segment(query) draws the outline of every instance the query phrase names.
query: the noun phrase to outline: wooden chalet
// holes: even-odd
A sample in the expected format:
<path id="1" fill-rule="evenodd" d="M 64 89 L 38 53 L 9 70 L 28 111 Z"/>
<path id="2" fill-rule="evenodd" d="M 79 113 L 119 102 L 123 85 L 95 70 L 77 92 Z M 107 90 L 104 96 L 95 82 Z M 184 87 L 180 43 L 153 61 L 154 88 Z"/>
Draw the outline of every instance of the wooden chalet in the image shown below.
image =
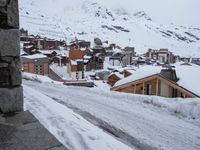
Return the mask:
<path id="1" fill-rule="evenodd" d="M 110 74 L 107 80 L 107 83 L 112 86 L 118 81 L 122 79 L 123 78 L 123 74 L 121 74 L 118 72 L 114 72 Z"/>
<path id="2" fill-rule="evenodd" d="M 199 77 L 195 76 L 190 78 L 186 77 L 192 70 L 200 73 L 200 69 L 192 66 L 182 66 L 180 65 L 176 67 L 177 71 L 175 69 L 167 68 L 162 69 L 161 67 L 149 66 L 144 67 L 141 69 L 139 69 L 133 73 L 134 74 L 117 82 L 110 90 L 128 93 L 147 95 L 153 95 L 172 98 L 174 97 L 191 98 L 200 97 L 200 90 L 196 88 L 199 87 L 197 82 Z"/>

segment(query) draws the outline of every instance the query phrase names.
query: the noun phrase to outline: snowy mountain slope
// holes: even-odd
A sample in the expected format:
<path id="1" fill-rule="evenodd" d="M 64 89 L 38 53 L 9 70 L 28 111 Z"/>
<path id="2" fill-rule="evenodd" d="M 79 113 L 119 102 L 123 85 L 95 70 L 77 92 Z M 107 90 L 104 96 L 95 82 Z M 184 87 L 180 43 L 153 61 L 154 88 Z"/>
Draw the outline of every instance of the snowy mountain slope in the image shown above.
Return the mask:
<path id="1" fill-rule="evenodd" d="M 200 28 L 195 21 L 193 27 L 189 23 L 185 26 L 176 25 L 173 23 L 163 24 L 163 21 L 158 21 L 164 19 L 160 13 L 160 19 L 156 18 L 154 13 L 147 14 L 146 11 L 149 12 L 146 5 L 143 12 L 141 4 L 137 6 L 136 0 L 132 2 L 130 7 L 128 1 L 121 6 L 120 5 L 114 6 L 118 3 L 112 0 L 107 3 L 103 0 L 97 2 L 94 0 L 78 0 L 71 2 L 68 0 L 59 0 L 55 1 L 51 0 L 45 0 L 41 1 L 37 0 L 20 0 L 20 15 L 21 27 L 28 29 L 30 33 L 46 36 L 58 39 L 64 39 L 70 42 L 75 36 L 80 39 L 93 40 L 94 37 L 99 37 L 112 43 L 116 43 L 122 47 L 129 46 L 135 46 L 137 53 L 143 53 L 149 48 L 168 48 L 178 55 L 187 56 L 200 57 Z M 178 17 L 173 17 L 172 21 Z M 157 9 L 155 5 L 153 9 Z M 129 10 L 132 6 L 133 10 Z M 149 15 L 155 16 L 153 18 Z M 189 10 L 185 12 L 191 12 Z M 130 8 L 124 6 L 129 6 Z"/>
<path id="2" fill-rule="evenodd" d="M 30 81 L 24 81 L 25 88 L 28 86 L 50 99 L 52 98 L 58 101 L 67 107 L 73 108 L 82 114 L 83 117 L 92 117 L 88 114 L 92 114 L 96 118 L 89 118 L 97 126 L 100 118 L 101 121 L 99 126 L 107 131 L 111 132 L 115 136 L 133 146 L 135 146 L 140 149 L 163 149 L 170 150 L 168 149 L 187 150 L 198 150 L 200 147 L 200 138 L 199 136 L 200 132 L 199 128 L 200 110 L 199 99 L 196 99 L 188 101 L 184 101 L 180 99 L 166 99 L 157 97 L 141 96 L 103 91 L 99 92 L 99 89 L 93 89 L 72 87 L 68 87 L 60 85 L 42 83 L 38 83 Z M 27 96 L 27 103 L 34 104 L 34 98 L 30 101 L 28 100 L 30 96 Z M 53 111 L 56 109 L 52 107 Z M 24 94 L 27 95 L 28 91 Z M 36 106 L 41 108 L 41 106 Z M 36 113 L 37 111 L 32 112 Z"/>

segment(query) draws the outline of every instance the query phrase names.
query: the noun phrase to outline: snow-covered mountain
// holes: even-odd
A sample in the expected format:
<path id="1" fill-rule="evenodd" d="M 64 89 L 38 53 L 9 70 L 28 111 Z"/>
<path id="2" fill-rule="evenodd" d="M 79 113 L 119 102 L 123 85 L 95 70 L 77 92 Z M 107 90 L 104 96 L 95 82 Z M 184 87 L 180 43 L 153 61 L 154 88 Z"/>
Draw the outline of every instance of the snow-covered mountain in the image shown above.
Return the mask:
<path id="1" fill-rule="evenodd" d="M 122 47 L 129 46 L 133 46 L 136 48 L 136 52 L 141 53 L 145 52 L 149 48 L 168 48 L 176 54 L 183 56 L 187 56 L 200 57 L 200 21 L 196 17 L 198 13 L 198 4 L 197 0 L 178 0 L 175 2 L 171 0 L 161 3 L 160 0 L 153 0 L 150 2 L 143 0 L 120 0 L 109 0 L 108 2 L 105 0 L 77 0 L 73 1 L 67 0 L 20 0 L 20 15 L 21 27 L 29 30 L 29 33 L 59 39 L 64 39 L 67 41 L 71 41 L 75 36 L 80 39 L 93 40 L 94 37 L 99 37 L 104 41 L 108 40 L 109 43 L 116 43 Z"/>

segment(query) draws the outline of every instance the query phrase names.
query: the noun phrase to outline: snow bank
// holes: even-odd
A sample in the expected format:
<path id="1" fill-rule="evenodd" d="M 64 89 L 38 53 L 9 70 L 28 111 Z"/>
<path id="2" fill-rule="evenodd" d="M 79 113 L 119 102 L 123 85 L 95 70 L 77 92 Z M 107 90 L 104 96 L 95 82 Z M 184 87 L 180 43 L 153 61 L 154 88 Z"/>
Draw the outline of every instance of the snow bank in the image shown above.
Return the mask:
<path id="1" fill-rule="evenodd" d="M 200 120 L 200 99 L 196 99 L 198 100 L 194 100 L 181 102 L 174 106 L 176 107 L 170 109 L 172 110 L 172 111 L 177 114 L 181 114 L 180 115 L 189 119 Z"/>
<path id="2" fill-rule="evenodd" d="M 46 76 L 39 75 L 25 72 L 22 73 L 22 78 L 26 80 L 29 80 L 38 82 L 43 83 L 50 83 L 61 84 L 61 82 L 58 82 L 53 80 Z"/>
<path id="3" fill-rule="evenodd" d="M 135 95 L 129 95 L 131 94 L 126 95 L 126 93 L 124 96 L 129 99 L 131 99 L 131 98 L 139 102 L 141 102 L 145 104 L 149 104 L 155 107 L 163 108 L 166 109 L 174 115 L 179 116 L 177 117 L 182 117 L 186 119 L 192 119 L 198 121 L 200 121 L 200 99 L 198 98 L 183 99 L 181 98 L 166 98 L 154 96 Z"/>

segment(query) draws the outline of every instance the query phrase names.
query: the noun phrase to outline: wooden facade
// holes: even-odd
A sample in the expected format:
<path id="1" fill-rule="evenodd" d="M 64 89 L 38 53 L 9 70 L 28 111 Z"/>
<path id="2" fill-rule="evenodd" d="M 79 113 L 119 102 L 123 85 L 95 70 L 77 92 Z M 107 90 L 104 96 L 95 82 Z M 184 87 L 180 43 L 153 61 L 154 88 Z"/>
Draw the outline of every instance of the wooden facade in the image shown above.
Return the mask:
<path id="1" fill-rule="evenodd" d="M 122 78 L 119 77 L 115 74 L 111 74 L 108 78 L 107 83 L 112 86 L 118 81 Z"/>
<path id="2" fill-rule="evenodd" d="M 114 87 L 110 90 L 116 91 L 128 93 L 138 94 L 147 95 L 152 95 L 166 97 L 173 98 L 175 97 L 190 98 L 200 97 L 200 96 L 188 90 L 183 87 L 179 86 L 177 83 L 170 80 L 169 80 L 160 74 L 156 74 L 151 76 L 150 76 L 122 85 Z"/>

